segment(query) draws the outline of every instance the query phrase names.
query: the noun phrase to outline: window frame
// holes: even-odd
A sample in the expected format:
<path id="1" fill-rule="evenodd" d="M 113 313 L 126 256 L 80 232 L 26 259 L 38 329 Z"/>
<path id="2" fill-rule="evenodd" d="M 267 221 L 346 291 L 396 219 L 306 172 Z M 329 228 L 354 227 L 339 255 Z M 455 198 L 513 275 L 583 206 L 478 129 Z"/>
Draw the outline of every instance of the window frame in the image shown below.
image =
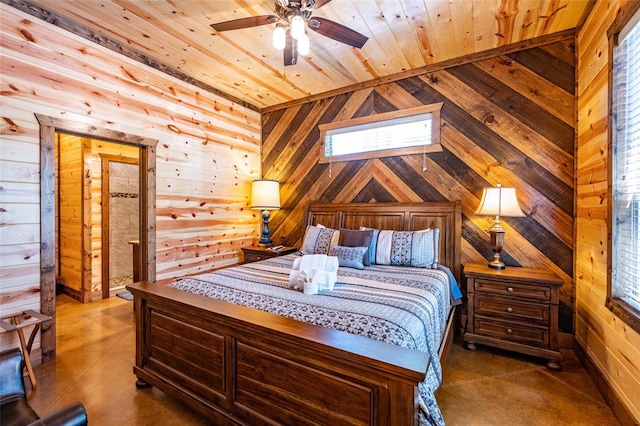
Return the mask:
<path id="1" fill-rule="evenodd" d="M 319 163 L 321 164 L 356 160 L 380 158 L 394 156 L 416 154 L 423 154 L 444 151 L 441 145 L 440 114 L 443 104 L 443 102 L 423 106 L 377 114 L 334 122 L 319 125 L 320 135 L 320 154 Z M 414 116 L 426 114 L 428 113 L 432 114 L 432 135 L 431 144 L 401 148 L 387 149 L 348 154 L 327 156 L 325 144 L 327 131 L 359 125 L 365 125 L 371 123 L 371 128 L 382 127 L 384 126 L 376 126 L 377 123 Z"/>
<path id="2" fill-rule="evenodd" d="M 621 31 L 640 9 L 640 2 L 628 2 L 620 11 L 617 17 L 607 31 L 609 52 L 608 57 L 608 109 L 609 115 L 608 138 L 608 157 L 607 161 L 608 187 L 607 207 L 608 213 L 608 225 L 609 229 L 607 243 L 608 254 L 607 287 L 606 307 L 615 315 L 640 334 L 640 311 L 625 301 L 615 296 L 613 276 L 614 264 L 614 247 L 613 243 L 614 225 L 614 194 L 613 190 L 614 182 L 613 170 L 615 165 L 614 158 L 614 143 L 615 139 L 613 94 L 614 86 L 614 52 L 618 42 L 618 37 Z"/>

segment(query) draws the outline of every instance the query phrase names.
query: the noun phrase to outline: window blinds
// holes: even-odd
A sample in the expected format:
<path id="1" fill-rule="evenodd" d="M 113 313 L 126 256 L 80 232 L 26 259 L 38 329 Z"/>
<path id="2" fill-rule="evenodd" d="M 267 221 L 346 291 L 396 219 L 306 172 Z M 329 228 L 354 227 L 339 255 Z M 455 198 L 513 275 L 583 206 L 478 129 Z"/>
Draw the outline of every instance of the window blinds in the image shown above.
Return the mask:
<path id="1" fill-rule="evenodd" d="M 432 144 L 432 113 L 418 115 L 383 121 L 328 130 L 325 137 L 325 155 L 328 157 L 382 150 L 404 148 Z"/>
<path id="2" fill-rule="evenodd" d="M 614 50 L 613 95 L 614 136 L 613 147 L 613 252 L 613 296 L 625 301 L 640 311 L 640 79 L 636 77 L 640 74 L 640 26 L 635 19 L 633 29 L 626 28 L 620 35 L 625 37 Z"/>

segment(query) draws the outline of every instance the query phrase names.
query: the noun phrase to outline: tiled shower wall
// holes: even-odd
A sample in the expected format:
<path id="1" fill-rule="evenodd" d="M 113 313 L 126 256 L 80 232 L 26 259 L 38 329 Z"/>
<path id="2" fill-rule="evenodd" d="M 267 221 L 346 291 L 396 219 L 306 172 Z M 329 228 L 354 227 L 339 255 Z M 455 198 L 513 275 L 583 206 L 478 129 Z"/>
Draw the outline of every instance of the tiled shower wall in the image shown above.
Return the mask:
<path id="1" fill-rule="evenodd" d="M 122 163 L 111 161 L 109 168 L 109 224 L 110 228 L 109 241 L 109 285 L 111 290 L 133 282 L 133 257 L 132 253 L 133 247 L 129 242 L 139 239 L 139 175 L 138 166 L 134 164 Z"/>

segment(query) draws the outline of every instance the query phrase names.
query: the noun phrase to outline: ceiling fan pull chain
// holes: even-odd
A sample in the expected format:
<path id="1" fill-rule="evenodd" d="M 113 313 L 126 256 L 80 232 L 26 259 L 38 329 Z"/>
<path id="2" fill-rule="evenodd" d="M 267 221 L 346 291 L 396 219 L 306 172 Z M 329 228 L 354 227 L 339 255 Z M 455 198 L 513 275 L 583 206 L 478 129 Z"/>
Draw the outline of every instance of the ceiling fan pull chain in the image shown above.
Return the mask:
<path id="1" fill-rule="evenodd" d="M 423 172 L 425 172 L 427 171 L 426 158 L 426 145 L 427 144 L 423 145 L 423 169 L 422 167 Z"/>

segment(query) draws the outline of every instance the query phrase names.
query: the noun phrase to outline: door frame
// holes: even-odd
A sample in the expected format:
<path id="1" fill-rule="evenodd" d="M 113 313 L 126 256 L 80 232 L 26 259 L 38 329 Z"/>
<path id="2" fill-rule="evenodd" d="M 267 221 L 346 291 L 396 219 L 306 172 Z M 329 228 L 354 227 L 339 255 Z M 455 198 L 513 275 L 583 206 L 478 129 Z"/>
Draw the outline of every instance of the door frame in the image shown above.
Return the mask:
<path id="1" fill-rule="evenodd" d="M 41 312 L 52 317 L 52 321 L 42 324 L 41 335 L 42 361 L 44 363 L 54 360 L 56 355 L 56 335 L 55 331 L 56 321 L 55 301 L 56 291 L 56 270 L 55 247 L 56 243 L 55 226 L 55 206 L 56 202 L 55 183 L 55 132 L 70 134 L 140 147 L 140 172 L 141 226 L 140 245 L 143 267 L 141 271 L 141 280 L 154 282 L 156 278 L 156 213 L 155 209 L 156 189 L 156 149 L 158 140 L 99 127 L 105 122 L 88 118 L 83 123 L 39 114 L 35 114 L 40 126 L 40 268 L 41 282 L 40 286 Z"/>

